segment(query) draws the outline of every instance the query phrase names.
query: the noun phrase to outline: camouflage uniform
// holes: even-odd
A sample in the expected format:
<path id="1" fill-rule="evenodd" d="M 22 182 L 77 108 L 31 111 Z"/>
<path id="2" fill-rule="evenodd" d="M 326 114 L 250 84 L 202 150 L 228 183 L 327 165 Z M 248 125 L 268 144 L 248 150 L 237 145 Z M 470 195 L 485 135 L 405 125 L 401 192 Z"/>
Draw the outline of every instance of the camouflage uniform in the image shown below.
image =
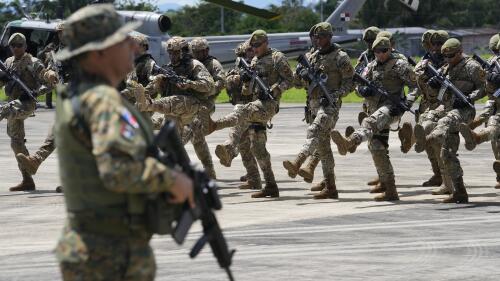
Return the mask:
<path id="1" fill-rule="evenodd" d="M 385 192 L 374 199 L 377 200 L 399 200 L 396 189 L 393 168 L 389 158 L 388 143 L 389 133 L 391 124 L 399 121 L 404 111 L 379 95 L 372 93 L 366 93 L 367 88 L 358 87 L 358 91 L 362 94 L 367 97 L 368 105 L 368 111 L 372 113 L 370 116 L 364 119 L 360 128 L 356 130 L 346 139 L 336 130 L 332 131 L 332 138 L 337 145 L 340 154 L 345 155 L 348 151 L 353 152 L 356 147 L 364 141 L 369 141 L 368 147 L 372 155 L 380 182 L 380 187 L 376 192 Z M 391 54 L 388 60 L 382 63 L 376 60 L 370 63 L 365 71 L 364 76 L 387 91 L 391 95 L 404 99 L 404 94 L 403 88 L 406 84 L 410 89 L 410 94 L 417 85 L 415 74 L 408 62 Z M 379 37 L 373 42 L 373 48 L 390 49 L 390 42 L 387 38 Z"/>
<path id="2" fill-rule="evenodd" d="M 28 97 L 26 93 L 13 81 L 8 81 L 0 78 L 0 87 L 5 85 L 5 91 L 8 98 L 8 103 L 0 107 L 0 121 L 7 118 L 7 133 L 11 140 L 11 147 L 15 155 L 20 154 L 30 155 L 25 145 L 25 139 L 24 120 L 33 114 L 37 102 Z M 10 57 L 4 62 L 8 70 L 15 72 L 26 85 L 28 87 L 36 91 L 44 84 L 53 87 L 53 84 L 57 78 L 56 74 L 52 71 L 45 69 L 43 65 L 38 59 L 33 57 L 28 53 L 24 53 L 21 58 Z M 26 170 L 26 168 L 22 163 L 18 161 L 18 166 L 21 172 L 23 179 L 22 183 L 17 186 L 10 189 L 11 191 L 28 190 L 35 190 L 35 185 L 31 176 Z M 9 44 L 22 44 L 26 47 L 26 40 L 23 34 L 15 33 L 9 38 Z"/>
<path id="3" fill-rule="evenodd" d="M 55 132 L 59 159 L 61 180 L 65 187 L 65 197 L 68 219 L 55 251 L 60 267 L 63 280 L 154 280 L 156 267 L 154 257 L 149 241 L 152 235 L 146 225 L 145 213 L 146 199 L 169 190 L 174 180 L 172 170 L 147 155 L 153 139 L 151 125 L 134 107 L 121 98 L 120 94 L 102 78 L 87 74 L 80 70 L 68 91 L 62 91 L 56 114 Z M 130 22 L 124 25 L 112 5 L 89 5 L 74 13 L 67 21 L 69 32 L 65 35 L 70 43 L 58 56 L 64 60 L 89 51 L 105 49 L 121 42 L 125 43 L 127 33 L 139 25 L 135 22 Z M 87 29 L 98 24 L 102 25 L 100 29 Z"/>
<path id="4" fill-rule="evenodd" d="M 463 102 L 454 97 L 451 97 L 451 93 L 446 92 L 449 96 L 452 109 L 447 112 L 445 116 L 438 121 L 437 125 L 425 139 L 436 149 L 440 149 L 440 153 L 444 167 L 444 176 L 450 178 L 453 189 L 453 194 L 443 202 L 452 203 L 450 202 L 463 203 L 468 202 L 468 198 L 463 181 L 463 172 L 457 154 L 460 139 L 459 134 L 459 123 L 469 123 L 474 117 L 475 113 L 475 109 L 469 107 Z M 445 64 L 440 70 L 457 88 L 473 102 L 481 98 L 485 95 L 485 73 L 479 64 L 470 57 L 462 55 L 461 43 L 456 39 L 449 39 L 443 44 L 442 49 L 443 55 L 460 54 L 461 60 L 455 65 Z"/>
<path id="5" fill-rule="evenodd" d="M 232 113 L 216 121 L 215 128 L 220 129 L 228 127 L 232 127 L 230 134 L 230 139 L 223 145 L 216 146 L 216 155 L 220 158 L 221 162 L 225 166 L 230 166 L 232 160 L 238 153 L 237 149 L 239 145 L 243 132 L 250 127 L 250 138 L 252 150 L 264 175 L 266 186 L 261 192 L 253 194 L 252 197 L 262 197 L 266 196 L 277 197 L 279 193 L 271 166 L 270 156 L 265 145 L 267 140 L 266 129 L 266 125 L 279 110 L 279 101 L 283 92 L 287 89 L 292 86 L 293 74 L 286 57 L 279 51 L 273 49 L 269 49 L 259 57 L 255 56 L 251 62 L 251 66 L 268 85 L 270 89 L 274 99 L 261 99 L 242 105 L 237 105 Z M 262 30 L 257 30 L 251 35 L 250 44 L 263 44 L 267 43 L 267 34 Z M 256 84 L 251 81 L 244 84 L 244 91 L 250 91 L 257 95 L 260 90 Z M 259 179 L 252 179 L 255 181 L 261 180 Z"/>
<path id="6" fill-rule="evenodd" d="M 316 70 L 327 75 L 326 86 L 335 104 L 330 104 L 318 86 L 309 92 L 309 102 L 314 119 L 307 130 L 307 138 L 305 143 L 292 165 L 295 168 L 300 167 L 307 157 L 315 152 L 319 154 L 322 164 L 324 180 L 324 188 L 320 193 L 315 195 L 315 199 L 323 199 L 330 198 L 337 199 L 338 195 L 335 182 L 334 165 L 334 160 L 330 144 L 330 132 L 335 126 L 342 103 L 341 98 L 349 94 L 353 87 L 352 77 L 355 69 L 351 65 L 349 56 L 336 45 L 331 45 L 324 49 L 320 49 L 312 54 L 309 59 L 311 66 Z M 331 25 L 325 22 L 316 25 L 315 36 L 327 36 L 331 37 L 333 33 Z M 285 168 L 288 166 L 286 160 L 284 163 Z M 310 84 L 306 82 L 305 85 Z"/>
<path id="7" fill-rule="evenodd" d="M 185 83 L 187 89 L 182 89 L 176 84 L 170 83 L 165 75 L 159 74 L 146 89 L 153 87 L 156 91 L 162 92 L 165 97 L 154 100 L 149 97 L 138 97 L 138 107 L 141 111 L 158 112 L 164 114 L 166 119 L 171 119 L 175 120 L 180 135 L 182 136 L 184 126 L 192 122 L 198 113 L 200 106 L 209 102 L 210 97 L 213 93 L 214 81 L 210 74 L 203 64 L 197 60 L 193 59 L 187 52 L 188 45 L 184 38 L 177 37 L 173 37 L 167 41 L 167 50 L 172 51 L 181 52 L 182 57 L 178 63 L 174 64 L 170 63 L 167 67 L 172 67 L 176 74 L 187 79 Z"/>

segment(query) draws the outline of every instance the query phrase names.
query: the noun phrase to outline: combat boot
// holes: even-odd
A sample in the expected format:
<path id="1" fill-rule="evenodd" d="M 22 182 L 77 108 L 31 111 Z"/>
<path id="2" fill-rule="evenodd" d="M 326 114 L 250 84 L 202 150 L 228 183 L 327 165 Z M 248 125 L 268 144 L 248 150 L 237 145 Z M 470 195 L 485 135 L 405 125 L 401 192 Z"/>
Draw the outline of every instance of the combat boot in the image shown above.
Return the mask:
<path id="1" fill-rule="evenodd" d="M 284 167 L 288 172 L 289 177 L 294 178 L 296 177 L 299 171 L 299 169 L 307 157 L 307 155 L 303 153 L 299 153 L 296 158 L 295 160 L 291 161 L 287 160 L 283 161 L 283 165 Z"/>
<path id="2" fill-rule="evenodd" d="M 322 181 L 314 185 L 309 189 L 312 191 L 322 191 L 325 187 L 326 189 L 326 180 L 322 180 Z"/>
<path id="3" fill-rule="evenodd" d="M 220 159 L 220 163 L 224 166 L 229 167 L 231 166 L 231 163 L 234 157 L 236 157 L 234 150 L 232 149 L 230 145 L 226 145 L 225 144 L 221 145 L 217 145 L 215 151 L 216 156 Z"/>
<path id="4" fill-rule="evenodd" d="M 55 190 L 57 194 L 58 193 L 62 193 L 63 191 L 63 187 L 61 186 L 57 186 Z"/>
<path id="5" fill-rule="evenodd" d="M 476 118 L 468 124 L 469 128 L 472 130 L 473 130 L 481 125 L 486 121 L 481 119 Z"/>
<path id="6" fill-rule="evenodd" d="M 345 130 L 345 135 L 346 137 L 350 137 L 355 131 L 354 127 L 350 126 L 347 126 Z M 356 150 L 357 146 L 355 146 L 351 147 L 348 151 L 350 153 L 354 153 Z"/>
<path id="7" fill-rule="evenodd" d="M 420 153 L 424 151 L 425 149 L 425 145 L 426 139 L 425 130 L 423 126 L 419 124 L 416 124 L 414 128 L 415 146 L 414 145 L 416 153 Z"/>
<path id="8" fill-rule="evenodd" d="M 444 185 L 434 190 L 430 193 L 433 195 L 448 195 L 452 194 L 452 191 L 448 186 Z"/>
<path id="9" fill-rule="evenodd" d="M 493 168 L 497 175 L 496 180 L 497 180 L 497 184 L 495 185 L 495 189 L 500 189 L 500 161 L 496 160 L 498 161 L 494 161 L 493 166 Z"/>
<path id="10" fill-rule="evenodd" d="M 380 182 L 372 188 L 370 189 L 369 193 L 382 193 L 386 191 L 386 188 L 384 184 L 383 186 Z"/>
<path id="11" fill-rule="evenodd" d="M 250 189 L 254 190 L 258 190 L 262 189 L 262 185 L 260 181 L 251 181 L 247 180 L 247 181 L 241 184 L 238 188 L 244 190 Z"/>
<path id="12" fill-rule="evenodd" d="M 9 188 L 9 191 L 13 192 L 18 191 L 31 191 L 35 190 L 35 185 L 33 179 L 30 177 L 24 177 L 21 183 L 13 187 Z"/>
<path id="13" fill-rule="evenodd" d="M 443 183 L 443 179 L 441 173 L 438 162 L 436 159 L 432 159 L 431 162 L 432 170 L 434 174 L 426 181 L 422 183 L 422 186 L 425 187 L 434 187 L 432 186 L 439 187 Z"/>
<path id="14" fill-rule="evenodd" d="M 272 184 L 266 184 L 264 188 L 260 191 L 252 194 L 251 197 L 254 198 L 264 198 L 266 197 L 275 198 L 279 197 L 279 191 L 278 186 L 274 183 Z"/>
<path id="15" fill-rule="evenodd" d="M 358 121 L 359 125 L 361 125 L 364 119 L 369 116 L 368 113 L 367 113 L 363 111 L 361 112 L 359 112 L 358 117 Z"/>
<path id="16" fill-rule="evenodd" d="M 36 174 L 37 171 L 42 161 L 41 161 L 37 158 L 33 156 L 27 156 L 19 152 L 16 156 L 17 160 L 21 163 L 25 170 L 28 174 L 32 175 Z"/>
<path id="17" fill-rule="evenodd" d="M 298 172 L 298 174 L 302 177 L 304 181 L 311 184 L 314 178 L 314 172 L 320 160 L 319 158 L 314 155 L 312 156 L 311 156 L 305 168 L 300 168 Z"/>
<path id="18" fill-rule="evenodd" d="M 371 186 L 378 185 L 380 184 L 380 180 L 379 177 L 377 177 L 367 182 L 367 185 Z"/>
<path id="19" fill-rule="evenodd" d="M 413 144 L 413 131 L 412 126 L 409 122 L 404 122 L 402 126 L 399 130 L 398 132 L 398 136 L 401 142 L 401 150 L 403 153 L 407 153 L 409 151 Z"/>
<path id="20" fill-rule="evenodd" d="M 451 196 L 443 200 L 443 203 L 458 203 L 456 204 L 464 203 L 468 203 L 468 195 L 465 186 L 463 182 L 463 178 L 462 177 L 458 177 L 453 183 L 454 189 L 454 191 Z"/>
<path id="21" fill-rule="evenodd" d="M 481 143 L 481 139 L 487 135 L 487 132 L 483 132 L 477 133 L 470 129 L 468 125 L 463 123 L 459 124 L 459 130 L 465 141 L 465 145 L 466 149 L 470 151 L 474 149 L 476 145 Z"/>
<path id="22" fill-rule="evenodd" d="M 394 180 L 390 180 L 387 182 L 382 182 L 380 183 L 381 187 L 385 189 L 385 191 L 374 198 L 375 201 L 397 201 L 400 199 L 399 198 Z"/>
<path id="23" fill-rule="evenodd" d="M 317 194 L 314 195 L 313 198 L 318 200 L 319 199 L 338 199 L 338 191 L 337 191 L 335 183 L 329 184 L 325 182 L 325 188 L 321 190 L 321 192 Z"/>
<path id="24" fill-rule="evenodd" d="M 349 150 L 354 148 L 354 152 L 356 150 L 355 149 L 358 145 L 355 140 L 352 136 L 352 134 L 350 137 L 346 138 L 338 131 L 336 130 L 332 130 L 331 133 L 331 137 L 333 141 L 337 146 L 339 154 L 342 155 L 346 155 Z"/>
<path id="25" fill-rule="evenodd" d="M 239 180 L 242 182 L 246 182 L 248 178 L 248 175 L 246 174 L 242 176 L 241 176 Z"/>

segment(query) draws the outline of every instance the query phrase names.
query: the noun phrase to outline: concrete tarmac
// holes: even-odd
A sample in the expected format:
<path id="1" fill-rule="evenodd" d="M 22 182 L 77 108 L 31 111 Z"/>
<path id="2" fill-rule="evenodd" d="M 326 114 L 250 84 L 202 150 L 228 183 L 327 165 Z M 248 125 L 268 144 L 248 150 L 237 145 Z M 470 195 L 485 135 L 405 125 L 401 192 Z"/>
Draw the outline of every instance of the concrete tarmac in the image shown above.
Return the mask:
<path id="1" fill-rule="evenodd" d="M 284 104 L 276 117 L 272 120 L 274 127 L 268 134 L 268 145 L 281 197 L 276 199 L 251 199 L 251 191 L 238 190 L 239 178 L 244 172 L 240 158 L 236 158 L 229 169 L 220 165 L 214 153 L 215 147 L 228 137 L 228 130 L 218 131 L 207 138 L 215 163 L 224 209 L 216 214 L 231 247 L 236 249 L 232 268 L 236 280 L 367 280 L 500 280 L 500 208 L 499 191 L 493 188 L 496 182 L 492 166 L 494 159 L 489 143 L 482 144 L 473 152 L 466 151 L 462 142 L 459 152 L 471 203 L 460 205 L 439 203 L 445 196 L 431 196 L 431 188 L 420 187 L 431 175 L 430 165 L 425 153 L 417 154 L 413 150 L 406 154 L 401 153 L 397 133 L 390 133 L 390 153 L 396 176 L 396 182 L 401 200 L 397 202 L 374 202 L 365 183 L 376 175 L 371 156 L 364 142 L 353 155 L 340 156 L 332 142 L 336 165 L 335 169 L 340 200 L 313 200 L 309 185 L 298 178 L 290 179 L 282 165 L 282 160 L 293 159 L 304 142 L 306 133 L 302 105 Z M 53 191 L 59 184 L 57 154 L 53 154 L 43 163 L 35 177 L 37 192 L 9 192 L 7 188 L 20 182 L 20 175 L 6 133 L 5 119 L 0 125 L 0 281 L 29 280 L 59 280 L 60 276 L 53 250 L 64 222 L 65 214 L 63 195 Z M 189 250 L 200 234 L 200 227 L 196 224 L 184 246 L 177 246 L 170 237 L 155 237 L 152 243 L 158 267 L 157 280 L 227 280 L 224 273 L 218 266 L 208 247 L 193 261 L 188 256 Z M 38 109 L 35 117 L 26 120 L 27 147 L 33 153 L 43 141 L 54 119 L 54 110 Z M 360 104 L 345 104 L 336 127 L 343 131 L 347 125 L 356 125 Z M 230 105 L 218 105 L 214 118 L 221 116 L 233 110 Z M 321 180 L 321 167 L 317 166 L 315 182 Z M 197 160 L 191 145 L 186 146 L 193 160 Z M 404 119 L 411 120 L 411 116 L 405 115 Z"/>

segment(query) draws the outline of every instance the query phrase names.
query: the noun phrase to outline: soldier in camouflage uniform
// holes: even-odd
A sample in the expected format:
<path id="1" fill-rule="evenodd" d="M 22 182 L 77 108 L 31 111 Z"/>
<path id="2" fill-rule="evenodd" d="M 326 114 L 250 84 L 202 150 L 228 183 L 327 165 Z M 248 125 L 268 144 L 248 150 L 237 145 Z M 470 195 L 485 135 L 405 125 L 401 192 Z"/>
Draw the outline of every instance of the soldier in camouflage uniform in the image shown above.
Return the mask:
<path id="1" fill-rule="evenodd" d="M 271 166 L 271 162 L 269 153 L 266 148 L 267 135 L 266 134 L 266 125 L 279 110 L 279 103 L 281 96 L 284 91 L 292 86 L 293 78 L 293 74 L 286 57 L 279 51 L 269 48 L 267 35 L 265 31 L 261 30 L 257 30 L 252 33 L 250 40 L 250 44 L 256 53 L 250 65 L 258 74 L 268 86 L 272 96 L 272 98 L 262 96 L 261 90 L 253 80 L 249 77 L 241 77 L 245 83 L 244 90 L 259 96 L 259 99 L 242 106 L 236 106 L 234 111 L 228 115 L 216 121 L 211 130 L 233 127 L 230 133 L 230 139 L 226 141 L 224 145 L 218 145 L 215 152 L 219 158 L 222 165 L 229 167 L 233 158 L 238 154 L 237 149 L 244 131 L 250 128 L 250 136 L 252 151 L 256 158 L 263 173 L 266 184 L 262 191 L 252 194 L 252 198 L 269 197 L 279 197 L 279 192 Z M 260 181 L 260 177 L 250 179 L 250 174 L 248 179 L 256 182 Z"/>
<path id="2" fill-rule="evenodd" d="M 148 214 L 145 210 L 148 198 L 152 198 L 165 191 L 172 195 L 171 203 L 182 203 L 188 200 L 193 205 L 193 194 L 192 181 L 185 175 L 169 168 L 150 156 L 148 152 L 153 140 L 151 125 L 134 107 L 122 98 L 115 88 L 133 67 L 133 50 L 136 44 L 126 34 L 139 25 L 135 22 L 125 24 L 112 5 L 89 5 L 74 13 L 67 20 L 67 32 L 65 36 L 69 45 L 57 55 L 62 60 L 71 59 L 76 71 L 69 88 L 59 94 L 55 128 L 61 180 L 65 187 L 65 199 L 68 218 L 55 251 L 63 281 L 92 280 L 96 281 L 119 280 L 154 280 L 156 267 L 153 253 L 149 244 L 152 234 L 148 225 Z"/>
<path id="3" fill-rule="evenodd" d="M 0 121 L 7 118 L 7 133 L 11 140 L 11 147 L 15 155 L 21 153 L 25 155 L 30 155 L 25 145 L 25 139 L 24 120 L 33 114 L 36 105 L 36 101 L 32 99 L 13 81 L 9 81 L 5 75 L 0 71 L 0 87 L 5 85 L 5 92 L 8 98 L 8 103 L 0 107 Z M 45 69 L 41 61 L 26 52 L 26 39 L 22 33 L 14 33 L 9 39 L 8 43 L 14 56 L 8 58 L 5 62 L 7 69 L 16 73 L 25 84 L 32 90 L 37 91 L 43 86 L 51 88 L 57 83 L 57 74 L 53 71 Z M 23 179 L 21 183 L 15 186 L 10 188 L 10 191 L 26 191 L 35 189 L 35 185 L 30 173 L 26 170 L 26 166 L 22 162 L 18 161 L 18 166 L 21 172 Z"/>
<path id="4" fill-rule="evenodd" d="M 494 156 L 496 160 L 493 164 L 493 167 L 496 174 L 496 183 L 495 188 L 500 190 L 500 89 L 500 73 L 491 70 L 486 76 L 487 80 L 485 89 L 488 99 L 484 110 L 477 118 L 476 116 L 477 123 L 483 123 L 484 118 L 488 117 L 487 126 L 476 132 L 469 125 L 462 123 L 459 128 L 462 135 L 465 141 L 465 147 L 469 150 L 473 150 L 477 145 L 490 140 Z M 500 62 L 500 58 L 498 56 L 498 49 L 500 46 L 498 35 L 490 41 L 490 48 L 494 53 L 495 55 L 487 61 L 490 63 L 496 61 Z M 491 41 L 497 41 L 498 47 L 491 48 Z"/>
<path id="5" fill-rule="evenodd" d="M 459 134 L 459 124 L 471 122 L 475 115 L 475 109 L 468 106 L 465 102 L 454 96 L 448 90 L 445 93 L 449 99 L 449 103 L 452 109 L 447 111 L 446 115 L 439 120 L 436 127 L 424 139 L 437 149 L 440 149 L 440 154 L 444 167 L 443 178 L 449 177 L 454 192 L 447 198 L 442 202 L 449 203 L 468 203 L 468 196 L 463 181 L 463 172 L 457 154 L 460 141 Z M 456 39 L 452 38 L 447 40 L 442 46 L 441 51 L 445 58 L 446 64 L 440 70 L 466 97 L 471 104 L 485 95 L 485 88 L 486 76 L 484 71 L 478 63 L 468 56 L 463 54 L 461 43 Z M 436 81 L 435 76 L 429 79 L 428 84 L 435 89 L 441 88 L 440 83 Z"/>
<path id="6" fill-rule="evenodd" d="M 334 160 L 330 144 L 330 132 L 335 126 L 342 103 L 341 98 L 349 94 L 353 87 L 353 79 L 354 69 L 351 64 L 349 56 L 341 50 L 339 45 L 331 44 L 331 39 L 333 32 L 331 25 L 325 21 L 316 25 L 314 35 L 317 42 L 318 50 L 309 56 L 308 60 L 313 68 L 328 76 L 326 83 L 325 83 L 333 102 L 331 105 L 318 86 L 308 93 L 312 116 L 316 116 L 307 130 L 307 140 L 294 161 L 284 161 L 283 164 L 288 171 L 293 170 L 297 170 L 306 159 L 310 155 L 317 151 L 321 160 L 324 179 L 317 187 L 323 187 L 320 193 L 314 196 L 315 199 L 328 199 L 326 198 L 338 199 L 338 194 L 335 182 L 334 165 Z M 307 70 L 298 68 L 298 74 L 303 81 L 304 85 L 311 83 L 307 74 Z"/>
<path id="7" fill-rule="evenodd" d="M 189 52 L 189 47 L 187 41 L 183 38 L 175 36 L 167 41 L 166 47 L 171 61 L 167 67 L 171 67 L 177 75 L 185 80 L 181 82 L 170 81 L 169 78 L 162 74 L 156 75 L 155 79 L 146 87 L 147 91 L 136 91 L 137 105 L 140 111 L 157 112 L 164 114 L 166 119 L 171 119 L 175 120 L 180 135 L 182 136 L 184 126 L 192 122 L 198 113 L 201 105 L 207 103 L 213 93 L 214 83 L 213 78 L 203 64 L 197 60 L 193 59 Z M 144 92 L 155 91 L 162 93 L 162 98 L 154 100 L 149 96 L 145 96 Z"/>
<path id="8" fill-rule="evenodd" d="M 427 83 L 430 78 L 426 69 L 427 65 L 429 64 L 438 69 L 445 63 L 441 52 L 441 48 L 445 41 L 449 39 L 448 33 L 443 30 L 432 31 L 432 33 L 428 32 L 422 37 L 425 41 L 425 35 L 429 34 L 428 52 L 416 66 L 415 71 L 417 74 L 418 89 L 417 96 L 421 96 L 421 101 L 418 110 L 419 113 L 417 123 L 414 129 L 415 151 L 419 153 L 425 150 L 431 165 L 433 176 L 421 185 L 425 187 L 434 186 L 441 187 L 432 191 L 433 195 L 451 194 L 451 183 L 450 179 L 445 177 L 444 166 L 440 154 L 440 147 L 436 147 L 425 142 L 425 138 L 437 125 L 439 119 L 445 116 L 447 111 L 452 110 L 448 103 L 442 102 L 438 99 L 439 93 L 439 89 L 432 88 Z M 425 48 L 426 43 L 423 40 L 422 44 Z"/>
<path id="9" fill-rule="evenodd" d="M 398 194 L 396 188 L 393 168 L 389 158 L 388 144 L 390 125 L 399 121 L 404 112 L 402 108 L 383 98 L 366 86 L 358 86 L 358 92 L 368 100 L 368 111 L 373 113 L 370 116 L 364 119 L 360 128 L 354 131 L 351 135 L 346 138 L 336 130 L 332 131 L 331 135 L 338 148 L 339 154 L 346 155 L 348 151 L 352 153 L 358 145 L 365 141 L 369 141 L 368 147 L 372 155 L 381 185 L 371 190 L 371 192 L 384 192 L 374 198 L 378 201 L 390 201 L 399 200 Z M 365 70 L 363 75 L 370 80 L 384 89 L 390 94 L 401 99 L 410 107 L 412 99 L 405 100 L 403 88 L 406 84 L 410 89 L 410 97 L 416 87 L 416 77 L 414 72 L 406 60 L 399 58 L 391 53 L 391 49 L 390 40 L 384 37 L 378 37 L 373 44 L 373 49 L 376 57 L 375 61 L 371 62 Z"/>

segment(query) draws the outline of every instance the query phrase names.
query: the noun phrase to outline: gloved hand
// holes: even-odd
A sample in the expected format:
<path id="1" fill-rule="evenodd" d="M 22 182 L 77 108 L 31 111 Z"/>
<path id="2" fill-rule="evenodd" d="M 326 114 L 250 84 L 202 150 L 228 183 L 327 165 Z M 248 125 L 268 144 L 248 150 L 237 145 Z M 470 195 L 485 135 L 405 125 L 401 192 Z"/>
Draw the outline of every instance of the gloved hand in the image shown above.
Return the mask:
<path id="1" fill-rule="evenodd" d="M 493 84 L 498 87 L 500 86 L 500 73 L 494 72 L 489 72 L 486 77 L 487 81 L 492 83 Z"/>
<path id="2" fill-rule="evenodd" d="M 437 77 L 435 76 L 433 77 L 431 77 L 427 82 L 427 83 L 431 88 L 436 89 L 440 89 L 441 87 L 441 85 Z"/>
<path id="3" fill-rule="evenodd" d="M 250 74 L 248 72 L 244 71 L 240 71 L 240 77 L 241 81 L 245 82 L 249 82 L 252 78 Z"/>
<path id="4" fill-rule="evenodd" d="M 370 87 L 366 86 L 359 86 L 358 89 L 359 94 L 363 97 L 365 98 L 368 97 L 375 95 L 374 94 L 373 90 Z"/>
<path id="5" fill-rule="evenodd" d="M 299 77 L 308 82 L 310 82 L 311 81 L 309 77 L 307 69 L 301 68 L 299 72 L 298 73 Z"/>

